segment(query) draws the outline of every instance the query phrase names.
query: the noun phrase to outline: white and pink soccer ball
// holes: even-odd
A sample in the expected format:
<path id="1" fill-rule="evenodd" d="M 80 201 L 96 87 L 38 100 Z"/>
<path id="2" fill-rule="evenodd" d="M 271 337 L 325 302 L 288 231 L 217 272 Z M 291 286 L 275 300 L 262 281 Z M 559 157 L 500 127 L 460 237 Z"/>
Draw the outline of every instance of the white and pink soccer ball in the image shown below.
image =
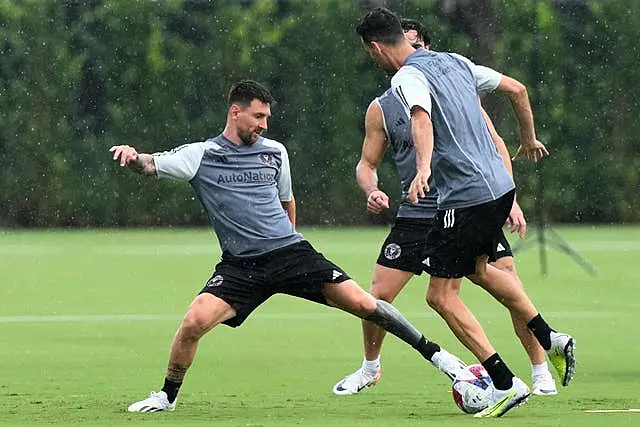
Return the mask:
<path id="1" fill-rule="evenodd" d="M 452 385 L 452 391 L 454 400 L 457 406 L 464 412 L 469 414 L 473 414 L 481 411 L 488 407 L 489 402 L 493 388 L 491 379 L 485 368 L 479 364 L 475 364 L 467 367 L 454 381 Z"/>

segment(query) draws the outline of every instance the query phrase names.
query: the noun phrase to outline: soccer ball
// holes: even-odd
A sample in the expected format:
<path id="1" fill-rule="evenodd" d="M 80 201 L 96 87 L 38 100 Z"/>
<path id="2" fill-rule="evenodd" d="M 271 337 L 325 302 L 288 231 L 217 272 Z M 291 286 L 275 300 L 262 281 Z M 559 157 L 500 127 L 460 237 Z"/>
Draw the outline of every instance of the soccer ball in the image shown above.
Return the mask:
<path id="1" fill-rule="evenodd" d="M 479 364 L 467 366 L 452 384 L 452 392 L 455 403 L 462 411 L 469 414 L 473 414 L 481 411 L 488 407 L 492 389 L 492 381 L 485 368 Z"/>

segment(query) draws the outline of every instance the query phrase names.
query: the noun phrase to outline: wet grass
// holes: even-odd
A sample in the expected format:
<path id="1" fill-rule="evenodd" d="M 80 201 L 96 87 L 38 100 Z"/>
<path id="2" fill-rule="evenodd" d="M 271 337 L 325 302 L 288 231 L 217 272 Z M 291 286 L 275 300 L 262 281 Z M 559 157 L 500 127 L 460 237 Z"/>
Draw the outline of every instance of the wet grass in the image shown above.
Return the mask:
<path id="1" fill-rule="evenodd" d="M 220 252 L 210 230 L 152 230 L 0 232 L 0 425 L 219 425 L 240 426 L 427 425 L 450 426 L 496 423 L 492 420 L 477 420 L 461 413 L 452 401 L 447 380 L 396 339 L 388 338 L 383 355 L 384 376 L 379 385 L 359 395 L 340 399 L 330 393 L 336 380 L 358 367 L 362 359 L 359 321 L 339 312 L 283 296 L 273 297 L 240 329 L 219 328 L 202 340 L 197 359 L 184 384 L 177 411 L 167 414 L 126 414 L 126 405 L 161 387 L 170 342 L 184 309 L 209 276 Z M 599 272 L 592 278 L 566 254 L 548 249 L 549 276 L 540 276 L 537 246 L 519 253 L 517 266 L 531 298 L 554 327 L 571 332 L 577 338 L 579 363 L 576 381 L 554 398 L 535 398 L 500 421 L 510 426 L 600 426 L 639 425 L 640 414 L 587 414 L 584 410 L 640 408 L 638 393 L 640 341 L 637 330 L 640 295 L 640 227 L 574 227 L 555 230 Z M 319 250 L 343 267 L 366 288 L 385 228 L 359 229 L 301 230 Z M 483 324 L 494 345 L 518 375 L 528 380 L 529 364 L 512 331 L 506 311 L 473 285 L 466 283 L 462 295 Z M 472 359 L 437 316 L 424 305 L 425 279 L 415 277 L 395 303 L 424 333 L 468 361 Z"/>

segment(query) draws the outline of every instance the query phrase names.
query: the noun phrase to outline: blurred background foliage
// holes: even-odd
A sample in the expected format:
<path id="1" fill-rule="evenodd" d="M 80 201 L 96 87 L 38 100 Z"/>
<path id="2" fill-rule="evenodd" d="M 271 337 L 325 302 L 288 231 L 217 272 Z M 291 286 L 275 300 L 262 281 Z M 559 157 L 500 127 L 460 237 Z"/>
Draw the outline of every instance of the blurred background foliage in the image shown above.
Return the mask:
<path id="1" fill-rule="evenodd" d="M 247 77 L 266 83 L 277 99 L 267 136 L 282 142 L 289 148 L 300 224 L 335 225 L 383 223 L 392 220 L 394 211 L 375 218 L 366 213 L 365 200 L 355 182 L 354 172 L 362 143 L 364 113 L 370 101 L 388 87 L 389 79 L 367 56 L 354 29 L 365 11 L 384 4 L 403 16 L 421 20 L 427 25 L 435 50 L 458 52 L 526 83 L 532 100 L 538 136 L 553 153 L 537 171 L 531 164 L 514 165 L 520 200 L 530 220 L 535 220 L 539 178 L 544 181 L 544 212 L 550 222 L 640 222 L 640 196 L 638 181 L 640 170 L 640 74 L 637 70 L 640 29 L 640 2 L 633 0 L 438 0 L 352 1 L 331 0 L 157 1 L 99 0 L 74 1 L 0 0 L 0 49 L 0 227 L 203 225 L 208 221 L 186 183 L 157 182 L 121 172 L 107 151 L 114 144 L 129 144 L 145 152 L 161 151 L 217 135 L 223 128 L 226 115 L 226 95 L 230 84 Z M 513 154 L 518 146 L 518 126 L 507 98 L 492 94 L 483 101 Z M 390 158 L 380 168 L 381 187 L 395 200 L 399 195 L 399 183 Z"/>

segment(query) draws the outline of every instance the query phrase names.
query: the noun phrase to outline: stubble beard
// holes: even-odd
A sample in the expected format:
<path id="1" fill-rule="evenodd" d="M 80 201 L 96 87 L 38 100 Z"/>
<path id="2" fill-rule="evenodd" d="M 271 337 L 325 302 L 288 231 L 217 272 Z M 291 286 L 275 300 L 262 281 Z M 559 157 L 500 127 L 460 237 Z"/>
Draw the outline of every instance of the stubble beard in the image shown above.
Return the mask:
<path id="1" fill-rule="evenodd" d="M 238 136 L 244 145 L 253 145 L 258 140 L 261 135 L 261 131 L 260 133 L 255 132 L 259 135 L 254 139 L 254 132 L 239 132 Z"/>

